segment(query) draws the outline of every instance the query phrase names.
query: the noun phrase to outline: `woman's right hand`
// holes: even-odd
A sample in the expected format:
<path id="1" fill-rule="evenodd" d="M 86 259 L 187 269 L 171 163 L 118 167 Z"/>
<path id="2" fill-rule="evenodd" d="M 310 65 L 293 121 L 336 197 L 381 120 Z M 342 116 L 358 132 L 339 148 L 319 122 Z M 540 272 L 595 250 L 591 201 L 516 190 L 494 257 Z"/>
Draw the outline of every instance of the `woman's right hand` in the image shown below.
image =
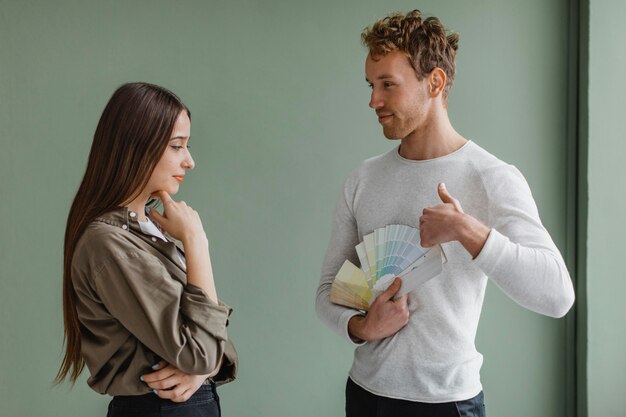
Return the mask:
<path id="1" fill-rule="evenodd" d="M 198 213 L 184 202 L 175 202 L 166 191 L 160 191 L 154 194 L 162 201 L 164 207 L 162 215 L 155 211 L 150 213 L 166 232 L 182 242 L 185 252 L 187 276 L 187 282 L 204 290 L 209 299 L 218 304 L 209 251 L 208 241 Z"/>
<path id="2" fill-rule="evenodd" d="M 199 214 L 192 208 L 183 201 L 178 202 L 173 200 L 167 192 L 163 191 L 159 191 L 154 194 L 163 204 L 163 214 L 158 213 L 156 210 L 151 210 L 150 215 L 157 221 L 164 231 L 173 237 L 183 242 L 183 245 L 197 241 L 199 238 L 202 242 L 206 241 L 206 237 Z"/>

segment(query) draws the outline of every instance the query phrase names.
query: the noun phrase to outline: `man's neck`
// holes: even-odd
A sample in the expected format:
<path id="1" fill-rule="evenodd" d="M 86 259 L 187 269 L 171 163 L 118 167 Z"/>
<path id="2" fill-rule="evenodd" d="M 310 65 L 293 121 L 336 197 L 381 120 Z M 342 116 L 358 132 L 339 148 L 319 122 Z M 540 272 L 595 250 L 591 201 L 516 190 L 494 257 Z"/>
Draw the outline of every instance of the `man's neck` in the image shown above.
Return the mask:
<path id="1" fill-rule="evenodd" d="M 438 119 L 428 124 L 426 128 L 415 131 L 401 140 L 399 153 L 403 158 L 411 160 L 429 160 L 447 155 L 461 148 L 467 141 L 458 133 L 454 129 L 446 116 L 442 115 Z"/>

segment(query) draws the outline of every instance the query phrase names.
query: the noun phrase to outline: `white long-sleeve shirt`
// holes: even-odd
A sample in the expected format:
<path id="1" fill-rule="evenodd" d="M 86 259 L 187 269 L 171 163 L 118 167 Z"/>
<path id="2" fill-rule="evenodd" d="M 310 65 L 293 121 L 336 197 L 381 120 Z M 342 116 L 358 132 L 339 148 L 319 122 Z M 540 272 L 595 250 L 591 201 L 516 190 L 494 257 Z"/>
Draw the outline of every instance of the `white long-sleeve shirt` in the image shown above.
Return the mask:
<path id="1" fill-rule="evenodd" d="M 531 192 L 524 178 L 516 168 L 501 161 L 469 140 L 463 147 L 448 155 L 430 160 L 418 161 L 403 159 L 398 152 L 398 147 L 382 155 L 367 160 L 347 178 L 335 209 L 331 236 L 324 263 L 316 301 L 317 315 L 331 328 L 351 341 L 347 328 L 349 319 L 359 312 L 330 303 L 330 288 L 336 274 L 345 259 L 359 265 L 355 247 L 365 235 L 378 228 L 391 224 L 406 224 L 417 228 L 423 209 L 442 203 L 437 192 L 438 183 L 444 182 L 450 194 L 459 200 L 465 212 L 482 222 L 492 230 L 479 256 L 473 259 L 458 241 L 442 244 L 448 260 L 441 275 L 429 281 L 410 294 L 408 299 L 410 314 L 409 323 L 392 337 L 356 345 L 350 377 L 358 384 L 372 393 L 386 397 L 425 402 L 444 402 L 465 400 L 478 394 L 482 389 L 479 373 L 483 356 L 475 349 L 475 337 L 488 278 L 517 303 L 535 312 L 554 317 L 564 316 L 574 302 L 573 286 L 562 257 L 540 220 Z"/>

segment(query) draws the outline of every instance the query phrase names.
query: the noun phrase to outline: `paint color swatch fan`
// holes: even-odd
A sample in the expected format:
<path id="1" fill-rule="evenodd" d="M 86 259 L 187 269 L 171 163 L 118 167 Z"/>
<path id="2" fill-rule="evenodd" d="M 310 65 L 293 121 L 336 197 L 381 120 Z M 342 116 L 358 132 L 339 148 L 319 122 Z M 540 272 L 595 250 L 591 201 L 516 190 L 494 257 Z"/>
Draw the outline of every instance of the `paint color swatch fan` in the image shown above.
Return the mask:
<path id="1" fill-rule="evenodd" d="M 439 245 L 429 248 L 423 248 L 420 244 L 420 234 L 418 229 L 404 225 L 388 225 L 364 236 L 364 240 L 355 247 L 361 265 L 360 269 L 347 259 L 338 272 L 331 287 L 330 299 L 333 303 L 361 310 L 368 310 L 371 303 L 378 295 L 386 290 L 396 277 L 402 278 L 402 287 L 395 296 L 399 296 L 414 290 L 422 284 L 440 274 L 442 270 L 442 266 L 446 261 L 446 257 Z"/>

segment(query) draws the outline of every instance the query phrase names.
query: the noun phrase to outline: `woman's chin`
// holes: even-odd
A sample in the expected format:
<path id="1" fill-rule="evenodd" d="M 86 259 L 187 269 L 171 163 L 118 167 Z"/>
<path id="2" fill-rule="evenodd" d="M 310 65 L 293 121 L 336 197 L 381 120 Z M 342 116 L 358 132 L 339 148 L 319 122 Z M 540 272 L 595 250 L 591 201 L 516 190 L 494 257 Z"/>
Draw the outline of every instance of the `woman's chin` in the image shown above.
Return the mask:
<path id="1" fill-rule="evenodd" d="M 176 185 L 174 185 L 168 190 L 166 190 L 170 196 L 173 196 L 178 193 L 180 187 L 177 183 Z"/>
<path id="2" fill-rule="evenodd" d="M 155 190 L 150 193 L 150 198 L 154 198 L 158 199 L 158 193 L 161 191 L 165 191 L 171 197 L 178 193 L 179 189 L 179 185 L 178 184 L 167 187 L 164 187 L 158 190 Z"/>

